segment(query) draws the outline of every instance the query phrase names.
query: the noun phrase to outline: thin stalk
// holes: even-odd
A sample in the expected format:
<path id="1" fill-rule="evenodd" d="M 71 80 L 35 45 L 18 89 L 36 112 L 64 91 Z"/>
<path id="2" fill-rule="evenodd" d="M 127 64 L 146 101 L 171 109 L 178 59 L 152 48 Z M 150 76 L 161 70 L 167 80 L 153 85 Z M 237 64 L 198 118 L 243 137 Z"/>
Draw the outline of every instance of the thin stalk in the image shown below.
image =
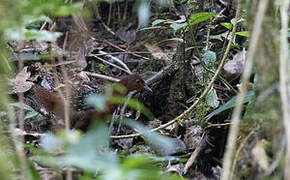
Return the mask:
<path id="1" fill-rule="evenodd" d="M 221 177 L 221 180 L 227 180 L 232 179 L 231 174 L 231 172 L 232 158 L 235 147 L 235 142 L 237 137 L 238 131 L 238 127 L 240 120 L 240 113 L 241 115 L 243 101 L 247 92 L 247 85 L 252 71 L 253 59 L 254 56 L 256 51 L 259 38 L 259 37 L 261 33 L 261 28 L 265 12 L 267 7 L 268 1 L 269 0 L 265 0 L 263 1 L 259 1 L 258 9 L 254 22 L 253 29 L 252 31 L 250 44 L 247 56 L 247 60 L 245 64 L 244 71 L 242 77 L 240 93 L 238 95 L 236 106 L 233 112 L 233 116 L 232 116 L 230 129 L 229 133 L 226 147 L 226 151 L 223 160 L 223 169 Z M 238 4 L 238 8 L 240 8 L 241 4 L 241 0 L 239 0 Z"/>
<path id="2" fill-rule="evenodd" d="M 284 172 L 284 179 L 286 180 L 290 179 L 290 170 L 289 172 L 290 166 L 290 126 L 289 128 L 290 120 L 290 116 L 289 95 L 290 91 L 289 80 L 289 63 L 287 63 L 289 51 L 288 53 L 288 23 L 289 19 L 288 14 L 289 4 L 289 0 L 284 0 L 282 5 L 281 6 L 280 10 L 281 18 L 281 34 L 280 39 L 281 37 L 280 44 L 280 68 L 279 66 L 280 72 L 280 94 L 282 105 L 283 115 L 283 119 L 286 137 L 287 143 Z"/>

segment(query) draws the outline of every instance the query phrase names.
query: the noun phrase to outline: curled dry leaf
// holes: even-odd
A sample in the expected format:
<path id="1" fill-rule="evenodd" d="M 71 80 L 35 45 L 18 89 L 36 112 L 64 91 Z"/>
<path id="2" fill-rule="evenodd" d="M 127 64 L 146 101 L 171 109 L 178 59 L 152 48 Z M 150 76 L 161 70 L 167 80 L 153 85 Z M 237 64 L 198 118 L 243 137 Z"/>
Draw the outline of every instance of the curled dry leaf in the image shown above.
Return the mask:
<path id="1" fill-rule="evenodd" d="M 169 172 L 177 173 L 180 177 L 181 176 L 183 175 L 184 164 L 182 163 L 178 163 L 180 164 L 170 165 L 168 166 L 166 171 Z"/>
<path id="2" fill-rule="evenodd" d="M 82 71 L 76 75 L 84 81 L 87 82 L 91 81 L 90 80 L 90 78 L 89 78 L 87 73 L 83 71 Z"/>
<path id="3" fill-rule="evenodd" d="M 246 60 L 246 51 L 244 50 L 235 55 L 232 60 L 230 60 L 225 64 L 223 68 L 227 77 L 236 76 L 241 75 L 243 71 L 245 62 Z"/>
<path id="4" fill-rule="evenodd" d="M 27 81 L 30 77 L 31 73 L 27 70 L 29 68 L 26 66 L 18 73 L 14 79 L 10 79 L 9 81 L 9 85 L 10 85 L 12 89 L 11 88 L 10 93 L 23 93 L 27 91 L 32 87 L 34 83 L 29 81 Z"/>

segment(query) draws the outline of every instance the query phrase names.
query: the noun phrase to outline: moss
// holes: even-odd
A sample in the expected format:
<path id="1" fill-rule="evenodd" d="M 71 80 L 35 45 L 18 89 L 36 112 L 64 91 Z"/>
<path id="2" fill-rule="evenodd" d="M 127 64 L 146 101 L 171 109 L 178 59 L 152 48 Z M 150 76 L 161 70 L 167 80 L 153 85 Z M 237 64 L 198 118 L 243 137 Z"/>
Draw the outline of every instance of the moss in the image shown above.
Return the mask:
<path id="1" fill-rule="evenodd" d="M 199 125 L 202 127 L 206 126 L 205 125 L 205 117 L 209 111 L 210 109 L 211 108 L 207 106 L 205 102 L 206 101 L 201 101 L 196 107 L 196 111 L 195 111 L 197 119 L 199 120 Z"/>

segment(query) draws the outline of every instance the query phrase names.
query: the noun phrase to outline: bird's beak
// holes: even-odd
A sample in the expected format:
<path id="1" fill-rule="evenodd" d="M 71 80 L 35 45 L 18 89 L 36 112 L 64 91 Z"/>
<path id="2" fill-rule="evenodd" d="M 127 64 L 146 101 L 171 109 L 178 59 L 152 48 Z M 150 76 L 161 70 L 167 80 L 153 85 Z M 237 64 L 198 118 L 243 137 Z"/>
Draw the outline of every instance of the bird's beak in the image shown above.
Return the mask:
<path id="1" fill-rule="evenodd" d="M 153 92 L 151 88 L 147 85 L 145 83 L 144 88 L 144 89 L 152 93 Z"/>

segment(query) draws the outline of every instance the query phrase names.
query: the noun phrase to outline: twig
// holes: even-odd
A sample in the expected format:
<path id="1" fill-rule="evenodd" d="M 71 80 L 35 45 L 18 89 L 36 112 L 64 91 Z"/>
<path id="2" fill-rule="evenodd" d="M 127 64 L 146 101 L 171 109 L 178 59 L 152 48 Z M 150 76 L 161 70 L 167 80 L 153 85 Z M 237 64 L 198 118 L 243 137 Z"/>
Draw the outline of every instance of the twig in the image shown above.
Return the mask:
<path id="1" fill-rule="evenodd" d="M 68 33 L 68 30 L 65 34 L 65 36 L 62 49 L 65 50 L 67 46 L 68 38 L 69 31 Z"/>
<path id="2" fill-rule="evenodd" d="M 228 88 L 232 90 L 233 90 L 237 95 L 238 91 L 234 89 L 232 85 L 228 82 L 226 82 L 228 81 L 221 76 L 223 75 L 219 75 L 218 77 L 224 85 Z M 203 68 L 207 71 L 213 74 L 216 73 L 214 71 L 207 68 L 203 62 L 202 64 Z"/>
<path id="3" fill-rule="evenodd" d="M 109 11 L 107 23 L 107 26 L 111 25 L 110 24 L 112 12 L 112 6 L 113 2 L 111 1 L 109 1 L 109 5 L 110 3 L 109 7 Z"/>
<path id="4" fill-rule="evenodd" d="M 114 47 L 119 50 L 127 53 L 131 53 L 133 56 L 141 58 L 146 60 L 150 60 L 150 58 L 145 57 L 132 52 L 125 52 L 127 51 L 121 48 L 106 40 L 104 40 L 104 42 Z"/>
<path id="5" fill-rule="evenodd" d="M 108 32 L 112 34 L 114 36 L 117 34 L 111 30 L 106 24 L 102 22 L 102 24 Z"/>
<path id="6" fill-rule="evenodd" d="M 27 166 L 25 158 L 24 147 L 25 140 L 23 135 L 20 137 L 20 141 L 17 145 L 16 143 L 16 149 L 19 157 L 21 170 L 21 174 L 24 179 L 28 178 L 27 170 Z M 19 109 L 18 118 L 20 130 L 24 131 L 24 109 L 22 108 Z M 19 72 L 24 68 L 24 64 L 22 59 L 19 56 L 18 59 L 18 68 Z M 23 104 L 24 102 L 24 94 L 21 92 L 19 92 L 18 95 L 18 99 L 19 103 Z M 22 42 L 19 43 L 22 44 Z"/>
<path id="7" fill-rule="evenodd" d="M 92 76 L 104 79 L 109 80 L 115 82 L 119 82 L 120 80 L 121 79 L 111 77 L 109 76 L 104 75 L 97 73 L 87 72 L 89 71 L 82 71 L 85 73 L 90 76 Z"/>
<path id="8" fill-rule="evenodd" d="M 260 128 L 259 125 L 258 127 L 252 130 L 246 137 L 242 142 L 239 147 L 236 153 L 234 158 L 233 163 L 231 170 L 231 174 L 229 179 L 233 179 L 234 172 L 236 164 L 237 161 L 241 151 L 243 150 L 246 144 L 250 137 L 254 134 L 256 130 Z"/>
<path id="9" fill-rule="evenodd" d="M 135 54 L 133 53 L 138 54 L 152 54 L 150 52 L 142 51 L 133 51 L 135 52 L 130 51 L 128 52 L 112 52 L 108 53 L 107 51 L 107 54 L 111 55 L 126 54 Z M 104 56 L 105 54 L 99 53 L 100 54 L 95 54 L 93 55 L 100 56 Z"/>
<path id="10" fill-rule="evenodd" d="M 279 150 L 276 154 L 274 158 L 273 158 L 274 160 L 265 171 L 264 175 L 267 176 L 268 176 L 274 172 L 275 172 L 276 168 L 280 166 L 282 160 L 284 160 L 284 156 L 286 148 L 286 138 L 284 135 L 282 141 L 280 145 L 281 146 Z"/>
<path id="11" fill-rule="evenodd" d="M 157 81 L 161 79 L 166 75 L 167 75 L 170 70 L 171 67 L 174 66 L 175 63 L 171 63 L 173 64 L 170 64 L 165 67 L 154 75 L 150 77 L 150 78 L 145 81 L 147 85 L 148 84 L 152 84 Z"/>
<path id="12" fill-rule="evenodd" d="M 70 129 L 70 118 L 69 120 L 70 114 L 70 105 L 69 101 L 70 97 L 69 77 L 64 65 L 63 64 L 64 61 L 62 56 L 56 52 L 52 51 L 52 53 L 59 61 L 61 65 L 60 64 L 62 74 L 64 78 L 65 86 L 65 97 L 63 94 L 59 89 L 58 92 L 60 95 L 60 96 L 64 103 L 64 113 L 65 127 L 66 131 L 69 131 Z M 53 44 L 56 48 L 57 46 L 57 45 L 55 41 Z"/>
<path id="13" fill-rule="evenodd" d="M 106 53 L 107 52 L 101 51 L 98 52 L 105 55 L 108 57 L 113 59 L 123 66 L 129 73 L 130 75 L 131 73 L 131 72 L 127 65 L 122 61 L 119 59 L 111 55 Z"/>
<path id="14" fill-rule="evenodd" d="M 133 95 L 137 92 L 134 90 L 135 91 L 131 91 L 128 95 L 126 101 L 123 105 L 121 109 L 119 117 L 118 115 L 117 118 L 120 117 L 119 125 L 118 126 L 117 133 L 118 135 L 121 127 L 121 125 L 123 121 L 123 117 L 128 104 Z"/>
<path id="15" fill-rule="evenodd" d="M 197 146 L 194 151 L 191 155 L 187 162 L 186 162 L 183 172 L 185 175 L 190 167 L 191 167 L 199 153 L 200 153 L 201 150 L 203 145 L 202 145 L 204 141 L 205 132 L 204 132 L 198 144 L 198 148 Z"/>
<path id="16" fill-rule="evenodd" d="M 89 55 L 100 60 L 105 63 L 110 65 L 123 71 L 129 74 L 131 74 L 131 71 L 127 69 L 129 69 L 125 64 L 126 69 L 124 69 L 118 66 L 103 59 L 93 54 Z M 118 58 L 114 57 L 115 61 L 117 58 L 119 63 L 120 60 Z M 123 61 L 122 63 L 124 64 Z"/>
<path id="17" fill-rule="evenodd" d="M 281 25 L 280 46 L 280 77 L 279 75 L 280 81 L 280 95 L 282 103 L 283 117 L 283 119 L 285 131 L 287 143 L 284 171 L 284 179 L 290 179 L 290 170 L 289 172 L 290 166 L 290 130 L 289 126 L 290 122 L 290 115 L 289 96 L 290 91 L 289 82 L 290 84 L 289 77 L 289 65 L 288 53 L 289 55 L 288 46 L 288 23 L 289 19 L 288 14 L 289 4 L 289 0 L 284 0 L 283 3 L 280 8 L 281 20 Z"/>
<path id="18" fill-rule="evenodd" d="M 208 127 L 207 125 L 205 129 L 213 127 L 225 126 L 229 126 L 232 124 L 230 123 L 224 123 L 220 124 L 209 124 Z"/>
<path id="19" fill-rule="evenodd" d="M 229 133 L 226 148 L 226 150 L 223 161 L 223 168 L 224 170 L 222 171 L 221 180 L 226 180 L 230 179 L 230 172 L 232 163 L 231 159 L 232 159 L 233 152 L 235 148 L 235 141 L 237 136 L 239 121 L 240 123 L 240 113 L 241 115 L 243 101 L 247 91 L 247 86 L 252 70 L 253 58 L 256 51 L 258 41 L 261 31 L 261 27 L 263 20 L 268 1 L 269 0 L 265 0 L 263 1 L 259 1 L 258 9 L 253 25 L 253 27 L 249 49 L 247 56 L 247 60 L 244 67 L 240 92 L 238 95 L 235 109 L 234 109 Z M 237 21 L 240 13 L 241 1 L 241 0 L 239 0 L 238 3 L 238 7 L 236 17 Z"/>

